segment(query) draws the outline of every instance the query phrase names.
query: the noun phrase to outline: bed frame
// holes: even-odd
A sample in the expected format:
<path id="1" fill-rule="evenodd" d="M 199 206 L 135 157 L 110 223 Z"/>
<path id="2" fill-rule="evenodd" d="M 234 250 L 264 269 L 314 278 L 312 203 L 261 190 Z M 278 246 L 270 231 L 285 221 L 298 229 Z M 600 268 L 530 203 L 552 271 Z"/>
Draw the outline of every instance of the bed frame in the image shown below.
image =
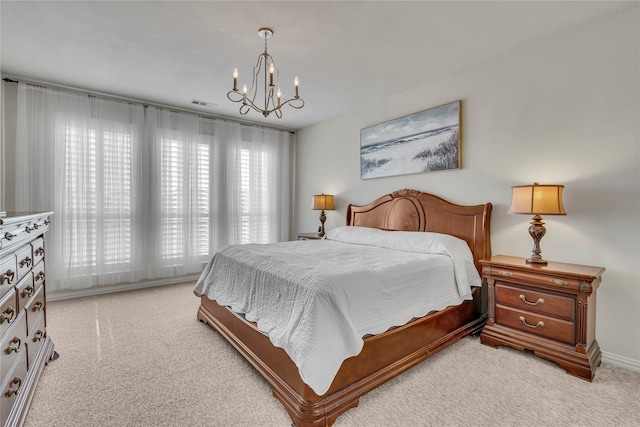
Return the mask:
<path id="1" fill-rule="evenodd" d="M 207 323 L 220 332 L 273 386 L 273 394 L 284 406 L 296 427 L 330 427 L 340 414 L 358 405 L 360 397 L 398 375 L 470 334 L 479 333 L 486 321 L 486 297 L 481 288 L 474 288 L 473 299 L 414 320 L 400 327 L 393 328 L 382 334 L 366 337 L 361 353 L 344 361 L 329 389 L 324 395 L 319 396 L 301 380 L 296 366 L 283 349 L 273 346 L 266 335 L 259 331 L 254 324 L 245 320 L 203 295 L 197 316 L 199 320 Z M 371 227 L 392 230 L 437 232 L 454 235 L 467 241 L 473 253 L 476 267 L 481 272 L 480 259 L 490 259 L 490 227 L 491 203 L 473 206 L 457 206 L 431 194 L 405 189 L 383 196 L 364 206 L 349 205 L 347 211 L 347 225 Z"/>

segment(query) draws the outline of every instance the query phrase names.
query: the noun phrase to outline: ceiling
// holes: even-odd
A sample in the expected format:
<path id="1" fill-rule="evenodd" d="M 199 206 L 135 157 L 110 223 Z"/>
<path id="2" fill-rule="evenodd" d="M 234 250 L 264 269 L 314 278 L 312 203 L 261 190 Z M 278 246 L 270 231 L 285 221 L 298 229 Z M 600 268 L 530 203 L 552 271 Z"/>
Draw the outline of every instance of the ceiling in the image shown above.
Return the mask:
<path id="1" fill-rule="evenodd" d="M 626 2 L 568 1 L 499 2 L 479 1 L 381 1 L 259 1 L 255 2 L 235 1 L 97 1 L 71 2 L 2 0 L 0 4 L 1 24 L 0 66 L 4 75 L 84 89 L 199 111 L 205 114 L 235 118 L 288 129 L 297 129 L 373 102 L 506 52 L 628 6 Z M 275 34 L 269 41 L 269 49 L 280 71 L 284 97 L 292 97 L 294 75 L 300 78 L 300 95 L 307 104 L 302 110 L 284 108 L 282 120 L 272 115 L 266 118 L 253 110 L 243 117 L 238 114 L 238 105 L 227 100 L 226 95 L 233 85 L 232 71 L 236 66 L 240 71 L 239 86 L 247 81 L 264 44 L 256 32 L 263 25 L 272 28 Z M 192 99 L 207 101 L 210 105 L 199 107 L 192 104 Z"/>

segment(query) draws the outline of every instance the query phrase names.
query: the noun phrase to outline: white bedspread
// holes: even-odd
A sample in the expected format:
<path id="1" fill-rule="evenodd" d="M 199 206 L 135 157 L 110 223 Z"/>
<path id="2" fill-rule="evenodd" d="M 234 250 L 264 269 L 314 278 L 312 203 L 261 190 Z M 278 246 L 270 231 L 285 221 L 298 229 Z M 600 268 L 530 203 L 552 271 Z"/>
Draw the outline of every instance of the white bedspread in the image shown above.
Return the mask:
<path id="1" fill-rule="evenodd" d="M 479 286 L 481 282 L 466 242 L 450 236 L 431 233 L 392 232 L 356 227 L 340 227 L 329 232 L 325 239 L 316 241 L 295 241 L 264 245 L 254 244 L 229 246 L 216 253 L 203 272 L 194 289 L 196 296 L 204 295 L 238 313 L 244 313 L 246 319 L 257 323 L 258 328 L 268 335 L 273 344 L 284 349 L 298 367 L 301 378 L 320 396 L 327 391 L 344 360 L 359 353 L 363 345 L 363 336 L 383 332 L 393 326 L 403 325 L 413 318 L 460 303 L 465 299 L 471 299 L 471 286 Z"/>

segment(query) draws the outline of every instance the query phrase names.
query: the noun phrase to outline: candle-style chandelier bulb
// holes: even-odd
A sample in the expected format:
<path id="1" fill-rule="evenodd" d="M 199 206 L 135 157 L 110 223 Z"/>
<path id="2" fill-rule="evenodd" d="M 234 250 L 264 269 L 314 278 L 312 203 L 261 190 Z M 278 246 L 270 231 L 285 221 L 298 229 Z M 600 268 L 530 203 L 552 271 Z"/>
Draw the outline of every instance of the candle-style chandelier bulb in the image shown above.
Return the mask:
<path id="1" fill-rule="evenodd" d="M 304 106 L 304 101 L 299 95 L 299 81 L 297 75 L 294 80 L 294 97 L 289 99 L 284 98 L 280 89 L 279 72 L 272 57 L 267 50 L 267 40 L 273 36 L 273 31 L 269 28 L 263 27 L 258 30 L 258 35 L 265 40 L 264 52 L 259 55 L 256 65 L 253 67 L 253 71 L 251 87 L 247 90 L 247 84 L 243 85 L 243 90 L 241 94 L 238 90 L 238 71 L 235 67 L 233 74 L 233 89 L 227 93 L 227 98 L 233 102 L 241 102 L 242 104 L 239 110 L 241 115 L 246 115 L 251 108 L 266 117 L 273 113 L 280 119 L 282 116 L 281 106 L 288 105 L 294 108 L 299 109 Z M 264 99 L 258 99 L 258 93 L 264 93 Z M 276 96 L 276 100 L 274 100 L 274 91 Z M 261 85 L 263 90 L 259 90 Z"/>

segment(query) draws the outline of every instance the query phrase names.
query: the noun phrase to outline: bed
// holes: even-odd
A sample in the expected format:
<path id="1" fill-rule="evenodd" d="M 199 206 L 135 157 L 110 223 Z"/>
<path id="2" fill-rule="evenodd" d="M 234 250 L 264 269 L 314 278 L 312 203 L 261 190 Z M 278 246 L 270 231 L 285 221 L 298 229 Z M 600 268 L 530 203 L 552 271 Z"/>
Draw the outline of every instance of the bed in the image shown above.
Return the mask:
<path id="1" fill-rule="evenodd" d="M 414 318 L 403 324 L 375 334 L 366 334 L 358 339 L 363 342 L 356 355 L 349 357 L 340 364 L 335 375 L 320 395 L 302 379 L 301 371 L 284 349 L 273 344 L 269 336 L 259 329 L 257 325 L 206 295 L 202 295 L 197 318 L 219 331 L 264 377 L 273 387 L 273 394 L 284 406 L 296 426 L 331 426 L 341 413 L 358 405 L 361 396 L 468 335 L 478 333 L 484 325 L 486 318 L 486 296 L 481 287 L 473 287 L 471 292 L 460 303 Z M 453 204 L 431 194 L 405 189 L 383 196 L 364 206 L 348 205 L 346 225 L 356 230 L 365 227 L 382 230 L 436 233 L 453 236 L 466 242 L 470 250 L 471 261 L 477 272 L 481 271 L 480 260 L 491 257 L 490 240 L 490 226 L 491 204 L 464 206 Z M 315 244 L 310 241 L 303 244 Z"/>

